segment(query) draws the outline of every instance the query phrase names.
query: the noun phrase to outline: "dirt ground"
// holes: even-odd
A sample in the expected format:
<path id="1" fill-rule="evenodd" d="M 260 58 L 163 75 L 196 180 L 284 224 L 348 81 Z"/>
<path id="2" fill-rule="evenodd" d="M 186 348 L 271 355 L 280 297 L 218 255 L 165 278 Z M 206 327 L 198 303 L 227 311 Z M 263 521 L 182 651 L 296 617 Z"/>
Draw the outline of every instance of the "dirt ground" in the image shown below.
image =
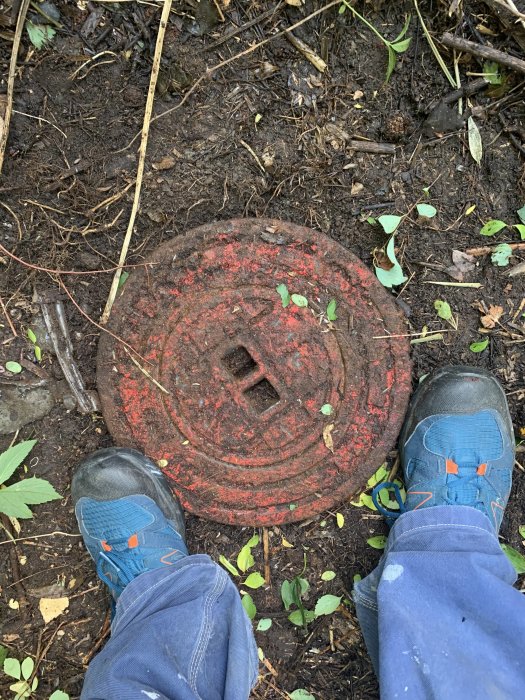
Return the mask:
<path id="1" fill-rule="evenodd" d="M 431 285 L 430 281 L 457 282 L 443 270 L 452 264 L 452 251 L 521 240 L 516 229 L 507 228 L 491 239 L 478 234 L 489 218 L 519 224 L 516 211 L 524 205 L 524 83 L 516 72 L 470 98 L 485 150 L 479 166 L 470 155 L 466 127 L 454 119 L 431 128 L 426 120 L 433 104 L 452 91 L 431 53 L 410 2 L 356 5 L 385 36 L 395 38 L 410 12 L 410 48 L 399 57 L 390 82 L 384 85 L 387 50 L 361 22 L 333 7 L 299 27 L 295 34 L 325 58 L 329 68 L 321 74 L 282 35 L 206 78 L 181 107 L 151 124 L 141 207 L 127 262 L 138 263 L 160 243 L 206 221 L 239 217 L 270 217 L 307 225 L 330 235 L 372 267 L 372 249 L 385 243 L 383 231 L 365 220 L 371 215 L 410 213 L 397 233 L 398 257 L 409 279 L 393 293 L 406 317 L 408 333 L 446 329 L 443 339 L 412 346 L 414 381 L 444 363 L 467 363 L 491 369 L 505 386 L 518 437 L 524 426 L 525 274 L 508 276 L 509 267 L 494 267 L 489 255 L 479 255 L 463 281 L 481 283 L 480 288 Z M 131 208 L 138 142 L 128 145 L 141 128 L 160 11 L 152 3 L 89 3 L 57 2 L 62 27 L 46 49 L 34 51 L 24 33 L 15 86 L 14 110 L 0 189 L 0 242 L 13 256 L 0 250 L 0 296 L 18 337 L 14 337 L 4 313 L 0 313 L 0 391 L 8 384 L 39 382 L 33 368 L 13 377 L 2 367 L 6 361 L 24 359 L 34 368 L 34 350 L 25 333 L 40 324 L 35 291 L 63 300 L 76 358 L 87 388 L 96 389 L 95 364 L 99 330 L 77 310 L 55 276 L 37 269 L 91 271 L 90 276 L 62 275 L 61 279 L 85 315 L 98 320 L 108 295 L 112 275 L 93 272 L 116 265 Z M 88 662 L 108 637 L 108 597 L 79 538 L 68 491 L 72 473 L 81 457 L 112 442 L 100 413 L 79 414 L 62 389 L 48 414 L 20 429 L 17 440 L 37 438 L 28 472 L 49 479 L 64 499 L 35 507 L 35 520 L 23 521 L 20 542 L 0 545 L 1 641 L 16 658 L 35 657 L 40 685 L 35 697 L 47 698 L 57 687 L 78 698 Z M 260 617 L 272 617 L 272 628 L 255 634 L 266 659 L 254 697 L 277 700 L 298 687 L 309 690 L 317 700 L 378 698 L 378 688 L 349 599 L 353 576 L 371 571 L 381 555 L 365 541 L 387 529 L 379 515 L 343 502 L 344 527 L 336 526 L 335 510 L 303 523 L 270 529 L 271 584 L 252 592 Z M 167 30 L 154 114 L 173 108 L 204 70 L 282 30 L 322 6 L 309 0 L 301 8 L 272 0 L 232 1 L 219 22 L 212 3 L 175 3 Z M 449 3 L 421 2 L 422 14 L 436 38 L 446 29 L 520 56 L 519 47 L 482 3 L 464 1 L 464 16 L 447 16 Z M 305 551 L 311 603 L 321 593 L 341 594 L 346 602 L 332 615 L 317 619 L 306 632 L 288 623 L 279 595 L 281 581 L 301 572 Z M 253 532 L 187 516 L 190 551 L 234 558 Z M 521 549 L 522 502 L 525 495 L 524 456 L 519 451 L 513 492 L 501 533 L 501 540 Z M 63 595 L 69 596 L 68 612 L 45 625 L 37 607 L 40 597 Z M 379 155 L 351 150 L 350 138 L 395 143 L 395 155 Z M 63 388 L 63 375 L 57 360 L 44 344 L 41 368 Z M 479 303 L 503 307 L 493 330 L 481 327 Z M 463 54 L 458 68 L 464 83 L 484 69 L 479 60 Z M 457 318 L 457 331 L 436 315 L 434 300 L 446 299 Z M 7 75 L 12 42 L 0 32 L 1 75 Z M 423 200 L 438 209 L 434 219 L 419 219 L 412 207 Z M 468 345 L 487 336 L 487 350 L 474 354 Z M 262 15 L 262 19 L 222 42 L 230 31 Z M 515 249 L 510 268 L 525 260 L 525 250 Z M 2 676 L 0 696 L 9 697 L 9 680 Z M 9 447 L 14 435 L 0 436 L 0 450 Z M 319 577 L 328 568 L 338 575 L 327 583 Z M 0 16 L 9 16 L 10 8 L 0 3 Z M 253 553 L 262 567 L 261 545 Z M 441 51 L 452 68 L 452 53 Z M 294 546 L 282 547 L 282 536 Z"/>

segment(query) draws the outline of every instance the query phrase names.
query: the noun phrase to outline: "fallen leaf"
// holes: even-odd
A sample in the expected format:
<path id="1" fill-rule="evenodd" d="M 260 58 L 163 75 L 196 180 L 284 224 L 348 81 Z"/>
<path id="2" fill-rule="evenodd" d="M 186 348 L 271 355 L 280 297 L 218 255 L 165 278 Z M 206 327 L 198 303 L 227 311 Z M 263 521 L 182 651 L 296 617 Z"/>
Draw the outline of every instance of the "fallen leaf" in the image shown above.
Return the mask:
<path id="1" fill-rule="evenodd" d="M 480 164 L 483 154 L 483 146 L 480 132 L 472 116 L 468 117 L 468 137 L 469 149 L 472 156 L 476 163 Z"/>
<path id="2" fill-rule="evenodd" d="M 465 274 L 475 269 L 475 257 L 473 256 L 458 250 L 453 250 L 452 255 L 453 265 L 446 268 L 445 270 L 446 274 L 460 282 L 464 280 Z"/>
<path id="3" fill-rule="evenodd" d="M 281 543 L 283 547 L 288 548 L 293 548 L 294 545 L 289 542 L 283 535 L 282 537 L 282 541 Z"/>
<path id="4" fill-rule="evenodd" d="M 500 306 L 490 305 L 487 314 L 481 317 L 481 323 L 484 328 L 493 329 L 499 320 L 503 313 L 503 307 Z"/>
<path id="5" fill-rule="evenodd" d="M 8 603 L 8 605 L 11 609 L 16 610 L 18 610 L 20 606 L 18 601 L 14 599 L 10 599 Z"/>
<path id="6" fill-rule="evenodd" d="M 323 428 L 323 438 L 325 446 L 333 453 L 334 452 L 333 443 L 332 432 L 336 424 L 330 423 Z"/>
<path id="7" fill-rule="evenodd" d="M 358 182 L 354 182 L 351 187 L 351 193 L 350 191 L 351 196 L 356 196 L 360 194 L 363 190 L 364 189 L 364 185 L 362 183 Z"/>
<path id="8" fill-rule="evenodd" d="M 41 598 L 39 602 L 39 609 L 46 624 L 62 614 L 69 606 L 69 597 L 62 597 L 60 598 Z"/>
<path id="9" fill-rule="evenodd" d="M 176 159 L 171 156 L 164 156 L 161 160 L 156 162 L 152 164 L 152 169 L 159 171 L 168 170 L 174 167 L 176 163 Z"/>

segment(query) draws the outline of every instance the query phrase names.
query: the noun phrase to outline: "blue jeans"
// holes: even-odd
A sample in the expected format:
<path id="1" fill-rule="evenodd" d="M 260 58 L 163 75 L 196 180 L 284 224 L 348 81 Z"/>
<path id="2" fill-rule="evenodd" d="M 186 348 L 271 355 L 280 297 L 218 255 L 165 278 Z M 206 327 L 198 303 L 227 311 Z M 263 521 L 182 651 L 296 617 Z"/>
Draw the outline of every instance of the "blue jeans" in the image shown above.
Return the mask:
<path id="1" fill-rule="evenodd" d="M 385 551 L 378 568 L 354 587 L 354 596 L 359 620 L 380 685 L 381 700 L 517 700 L 525 697 L 525 600 L 522 593 L 512 587 L 517 575 L 500 547 L 488 518 L 478 510 L 463 506 L 436 506 L 406 513 L 397 520 L 390 533 Z"/>
<path id="2" fill-rule="evenodd" d="M 408 512 L 397 520 L 390 534 L 383 558 L 375 571 L 356 585 L 354 594 L 358 616 L 380 684 L 382 700 L 515 700 L 525 697 L 525 599 L 512 585 L 517 577 L 502 551 L 488 519 L 479 511 L 462 506 L 439 506 Z M 170 567 L 142 575 L 128 585 L 118 601 L 111 639 L 89 666 L 81 700 L 246 700 L 257 677 L 257 654 L 250 623 L 240 603 L 238 592 L 226 573 L 205 555 L 193 555 Z"/>
<path id="3" fill-rule="evenodd" d="M 205 555 L 191 555 L 174 564 L 139 576 L 127 586 L 118 601 L 110 640 L 89 666 L 81 696 L 83 700 L 246 700 L 257 678 L 258 658 L 251 623 L 242 607 L 238 591 L 226 572 Z"/>

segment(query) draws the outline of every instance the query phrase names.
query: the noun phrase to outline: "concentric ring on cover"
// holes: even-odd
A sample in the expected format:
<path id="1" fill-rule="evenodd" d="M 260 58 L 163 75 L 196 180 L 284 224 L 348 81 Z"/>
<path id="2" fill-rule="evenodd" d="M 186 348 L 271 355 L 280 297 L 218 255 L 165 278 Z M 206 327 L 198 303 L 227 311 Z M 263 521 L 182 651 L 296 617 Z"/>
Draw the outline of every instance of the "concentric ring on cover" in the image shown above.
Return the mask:
<path id="1" fill-rule="evenodd" d="M 323 234 L 285 222 L 255 219 L 226 221 L 202 226 L 163 244 L 128 278 L 112 312 L 109 329 L 134 349 L 137 355 L 109 334 L 102 334 L 98 354 L 98 382 L 104 417 L 117 444 L 136 447 L 160 463 L 184 506 L 194 514 L 238 525 L 268 525 L 300 520 L 325 510 L 360 489 L 396 441 L 410 392 L 411 371 L 407 340 L 400 337 L 405 329 L 393 299 L 360 260 Z M 308 300 L 308 306 L 283 305 L 277 285 Z M 326 309 L 335 298 L 337 319 L 329 322 Z M 328 403 L 333 411 L 328 416 L 319 410 Z"/>

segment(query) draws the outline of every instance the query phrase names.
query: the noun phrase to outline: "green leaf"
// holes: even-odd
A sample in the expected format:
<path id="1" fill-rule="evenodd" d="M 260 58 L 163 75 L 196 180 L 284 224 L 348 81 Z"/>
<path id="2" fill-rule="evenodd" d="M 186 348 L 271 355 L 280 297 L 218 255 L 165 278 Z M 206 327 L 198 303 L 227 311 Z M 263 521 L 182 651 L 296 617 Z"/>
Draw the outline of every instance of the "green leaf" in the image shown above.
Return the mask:
<path id="1" fill-rule="evenodd" d="M 290 295 L 287 287 L 283 282 L 276 287 L 276 292 L 280 295 L 282 303 L 283 308 L 285 308 L 289 305 L 290 301 Z"/>
<path id="2" fill-rule="evenodd" d="M 513 225 L 513 228 L 516 228 L 520 234 L 521 240 L 525 240 L 525 224 L 517 224 Z"/>
<path id="3" fill-rule="evenodd" d="M 31 694 L 30 689 L 28 684 L 25 680 L 21 680 L 9 686 L 10 690 L 11 690 L 16 694 L 14 700 L 22 700 L 22 698 L 29 698 Z"/>
<path id="4" fill-rule="evenodd" d="M 346 10 L 346 6 L 343 2 L 338 9 L 338 14 L 343 15 Z"/>
<path id="5" fill-rule="evenodd" d="M 290 504 L 289 505 L 289 509 L 290 511 L 294 511 L 297 507 L 297 504 L 292 503 Z"/>
<path id="6" fill-rule="evenodd" d="M 367 539 L 366 541 L 370 546 L 376 549 L 384 549 L 387 539 L 384 535 L 379 535 L 381 536 L 377 536 Z"/>
<path id="7" fill-rule="evenodd" d="M 297 689 L 288 694 L 291 700 L 315 700 L 315 697 L 305 689 Z"/>
<path id="8" fill-rule="evenodd" d="M 294 602 L 294 595 L 292 582 L 285 579 L 281 585 L 281 598 L 283 602 L 286 611 L 288 611 L 290 607 Z"/>
<path id="9" fill-rule="evenodd" d="M 416 207 L 418 214 L 422 217 L 429 218 L 433 218 L 438 213 L 435 207 L 429 204 L 423 203 L 419 203 Z"/>
<path id="10" fill-rule="evenodd" d="M 22 662 L 21 667 L 22 678 L 28 681 L 34 669 L 34 660 L 30 657 L 26 657 Z"/>
<path id="11" fill-rule="evenodd" d="M 237 566 L 241 572 L 245 572 L 254 565 L 254 559 L 251 553 L 251 548 L 248 544 L 242 547 L 237 557 Z"/>
<path id="12" fill-rule="evenodd" d="M 234 576 L 239 576 L 239 572 L 238 571 L 225 556 L 221 554 L 219 557 L 219 563 L 222 564 L 227 571 Z"/>
<path id="13" fill-rule="evenodd" d="M 518 531 L 520 535 L 524 540 L 525 538 L 525 525 L 521 525 L 520 527 L 519 525 Z"/>
<path id="14" fill-rule="evenodd" d="M 506 227 L 508 225 L 504 221 L 498 220 L 490 220 L 480 229 L 480 234 L 486 236 L 492 236 L 494 235 Z"/>
<path id="15" fill-rule="evenodd" d="M 434 304 L 434 308 L 436 309 L 438 316 L 444 320 L 450 320 L 452 317 L 452 313 L 450 305 L 446 301 L 440 300 L 435 300 Z"/>
<path id="16" fill-rule="evenodd" d="M 385 479 L 388 475 L 389 471 L 383 463 L 372 476 L 368 479 L 367 484 L 367 488 L 372 488 Z"/>
<path id="17" fill-rule="evenodd" d="M 49 698 L 49 700 L 70 700 L 70 696 L 68 694 L 61 690 L 55 690 Z"/>
<path id="18" fill-rule="evenodd" d="M 336 311 L 337 303 L 336 299 L 331 299 L 327 306 L 326 314 L 329 321 L 335 321 L 337 320 L 337 316 Z"/>
<path id="19" fill-rule="evenodd" d="M 499 64 L 494 61 L 487 61 L 489 60 L 483 62 L 483 69 L 484 77 L 488 80 L 490 84 L 497 85 L 501 85 L 503 79 L 501 73 Z"/>
<path id="20" fill-rule="evenodd" d="M 517 574 L 521 574 L 525 573 L 525 557 L 519 552 L 515 549 L 510 546 L 505 544 L 501 544 L 501 547 L 511 563 L 515 570 Z"/>
<path id="21" fill-rule="evenodd" d="M 343 514 L 338 512 L 337 514 L 336 512 L 336 521 L 339 528 L 342 528 L 344 525 L 345 520 Z"/>
<path id="22" fill-rule="evenodd" d="M 513 251 L 510 245 L 506 243 L 503 243 L 496 246 L 493 251 L 491 255 L 491 260 L 494 265 L 502 267 L 508 266 L 510 258 L 512 255 Z"/>
<path id="23" fill-rule="evenodd" d="M 8 657 L 4 660 L 3 669 L 5 674 L 13 678 L 17 679 L 21 679 L 21 667 L 20 663 L 17 659 Z"/>
<path id="24" fill-rule="evenodd" d="M 405 39 L 405 40 L 390 44 L 391 47 L 396 53 L 401 54 L 405 52 L 408 49 L 411 42 L 411 38 L 410 38 Z"/>
<path id="25" fill-rule="evenodd" d="M 31 451 L 38 440 L 31 440 L 21 442 L 9 448 L 0 455 L 0 485 L 10 478 L 16 469 L 24 460 Z"/>
<path id="26" fill-rule="evenodd" d="M 377 224 L 377 219 L 373 217 L 369 216 L 366 220 L 370 225 L 374 225 Z"/>
<path id="27" fill-rule="evenodd" d="M 35 345 L 34 348 L 34 352 L 37 362 L 41 362 L 42 358 L 42 353 L 41 348 L 37 345 Z"/>
<path id="28" fill-rule="evenodd" d="M 37 343 L 37 339 L 35 334 L 30 327 L 27 331 L 27 336 L 30 341 L 34 344 Z"/>
<path id="29" fill-rule="evenodd" d="M 368 508 L 373 511 L 377 510 L 370 495 L 365 493 L 361 493 L 359 497 L 358 501 L 350 501 L 351 505 L 358 507 L 366 506 Z"/>
<path id="30" fill-rule="evenodd" d="M 320 597 L 315 606 L 314 612 L 316 617 L 323 615 L 328 615 L 333 613 L 339 606 L 341 599 L 342 598 L 329 594 Z"/>
<path id="31" fill-rule="evenodd" d="M 3 665 L 8 653 L 8 649 L 2 645 L 0 645 L 0 665 L 3 669 Z"/>
<path id="32" fill-rule="evenodd" d="M 520 220 L 524 225 L 525 223 L 525 205 L 522 207 L 516 212 Z"/>
<path id="33" fill-rule="evenodd" d="M 48 25 L 34 24 L 30 21 L 27 21 L 25 26 L 31 43 L 39 50 L 52 40 L 56 33 L 55 29 Z"/>
<path id="34" fill-rule="evenodd" d="M 480 164 L 483 154 L 483 148 L 481 135 L 477 126 L 472 116 L 470 116 L 467 121 L 468 125 L 468 137 L 469 149 L 472 156 L 476 163 Z"/>
<path id="35" fill-rule="evenodd" d="M 125 284 L 129 276 L 129 272 L 128 272 L 124 270 L 121 274 L 119 280 L 117 290 L 120 290 Z"/>
<path id="36" fill-rule="evenodd" d="M 297 294 L 293 294 L 292 293 L 291 298 L 292 303 L 301 308 L 307 307 L 308 306 L 308 302 L 307 298 L 301 295 Z"/>
<path id="37" fill-rule="evenodd" d="M 301 597 L 305 595 L 308 591 L 310 587 L 309 582 L 305 579 L 300 577 L 296 577 L 294 580 L 298 582 L 300 589 L 300 593 Z M 298 602 L 296 599 L 296 603 Z"/>
<path id="38" fill-rule="evenodd" d="M 386 247 L 386 255 L 393 264 L 393 265 L 388 271 L 380 267 L 374 266 L 377 278 L 386 288 L 392 288 L 393 286 L 397 286 L 406 282 L 408 278 L 404 274 L 400 265 L 395 256 L 394 243 L 394 236 L 392 236 L 389 241 Z"/>
<path id="39" fill-rule="evenodd" d="M 255 616 L 257 611 L 256 607 L 252 598 L 248 593 L 242 597 L 241 603 L 247 614 L 250 620 L 253 620 Z"/>
<path id="40" fill-rule="evenodd" d="M 1 495 L 12 494 L 20 498 L 24 503 L 33 505 L 45 503 L 54 500 L 61 499 L 62 497 L 47 480 L 35 477 L 31 477 L 20 481 L 7 487 L 0 492 Z"/>
<path id="41" fill-rule="evenodd" d="M 28 506 L 24 504 L 23 500 L 16 496 L 6 493 L 8 489 L 0 489 L 0 512 L 10 517 L 29 519 L 33 517 L 32 512 Z"/>
<path id="42" fill-rule="evenodd" d="M 331 570 L 325 570 L 321 575 L 321 579 L 324 581 L 329 581 L 333 580 L 336 576 L 335 572 Z"/>
<path id="43" fill-rule="evenodd" d="M 262 575 L 258 572 L 253 572 L 248 576 L 243 584 L 252 589 L 257 589 L 265 584 L 265 580 Z"/>
<path id="44" fill-rule="evenodd" d="M 268 618 L 264 618 L 260 619 L 255 630 L 263 632 L 266 631 L 271 627 L 273 623 L 272 619 Z"/>
<path id="45" fill-rule="evenodd" d="M 333 407 L 331 404 L 327 403 L 328 404 L 324 404 L 321 408 L 320 411 L 323 415 L 328 416 L 332 415 L 333 411 Z"/>
<path id="46" fill-rule="evenodd" d="M 385 78 L 385 83 L 389 83 L 388 82 L 392 74 L 396 64 L 396 53 L 388 43 L 386 46 L 388 54 L 388 61 L 386 73 Z"/>
<path id="47" fill-rule="evenodd" d="M 252 548 L 256 547 L 259 543 L 260 539 L 258 535 L 254 534 L 247 543 L 248 547 Z"/>
<path id="48" fill-rule="evenodd" d="M 303 616 L 301 610 L 295 610 L 288 616 L 288 620 L 293 624 L 297 626 L 303 626 Z M 309 610 L 303 609 L 304 615 L 304 620 L 305 624 L 309 624 L 314 620 L 316 616 L 314 612 Z"/>
<path id="49" fill-rule="evenodd" d="M 22 367 L 18 362 L 12 361 L 7 361 L 5 364 L 5 369 L 13 374 L 18 374 L 22 372 Z"/>
<path id="50" fill-rule="evenodd" d="M 475 353 L 479 353 L 483 351 L 487 348 L 489 342 L 489 338 L 488 337 L 480 341 L 473 342 L 469 347 L 471 351 Z"/>
<path id="51" fill-rule="evenodd" d="M 362 576 L 359 574 L 355 574 L 353 577 L 353 582 L 356 583 L 362 580 Z"/>
<path id="52" fill-rule="evenodd" d="M 394 40 L 393 43 L 398 43 L 405 35 L 408 30 L 411 20 L 411 16 L 409 13 L 406 18 L 404 25 L 401 31 L 398 35 Z"/>
<path id="53" fill-rule="evenodd" d="M 386 234 L 390 234 L 394 232 L 400 224 L 402 217 L 395 215 L 381 215 L 377 220 L 380 224 Z"/>

